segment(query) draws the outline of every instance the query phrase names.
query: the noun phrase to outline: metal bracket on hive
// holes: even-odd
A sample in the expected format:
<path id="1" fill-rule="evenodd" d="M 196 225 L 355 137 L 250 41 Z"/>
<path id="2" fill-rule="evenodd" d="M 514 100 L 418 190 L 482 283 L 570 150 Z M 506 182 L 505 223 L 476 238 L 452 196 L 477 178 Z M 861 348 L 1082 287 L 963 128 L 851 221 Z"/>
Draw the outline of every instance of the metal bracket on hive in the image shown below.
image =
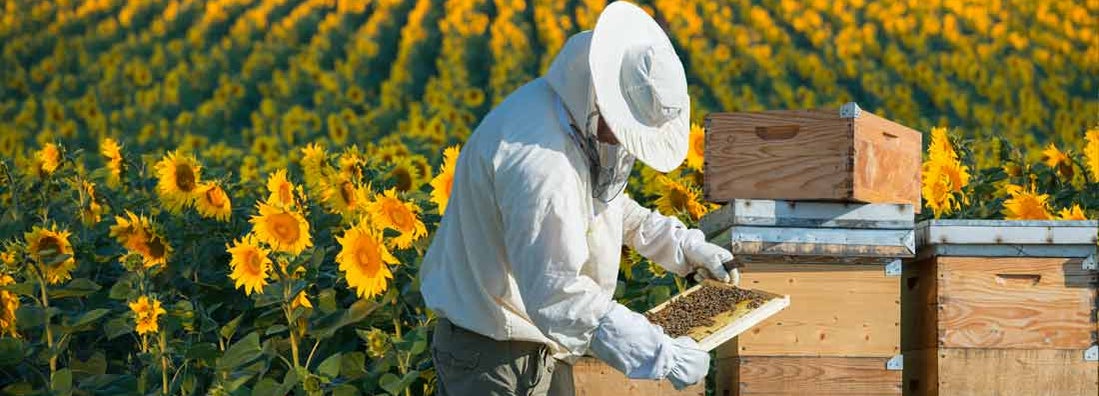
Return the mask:
<path id="1" fill-rule="evenodd" d="M 861 109 L 856 102 L 846 102 L 840 109 L 840 118 L 858 118 L 861 113 Z"/>
<path id="2" fill-rule="evenodd" d="M 1087 270 L 1094 271 L 1099 270 L 1099 255 L 1093 254 L 1088 256 L 1083 260 L 1082 265 L 1082 269 Z"/>
<path id="3" fill-rule="evenodd" d="M 1099 345 L 1093 345 L 1084 351 L 1084 360 L 1090 362 L 1095 362 L 1099 361 Z"/>
<path id="4" fill-rule="evenodd" d="M 902 259 L 895 259 L 887 264 L 885 267 L 885 276 L 900 276 L 902 272 Z"/>
<path id="5" fill-rule="evenodd" d="M 886 363 L 886 369 L 892 371 L 903 371 L 903 364 L 904 360 L 903 358 L 903 354 L 899 354 L 891 357 Z"/>

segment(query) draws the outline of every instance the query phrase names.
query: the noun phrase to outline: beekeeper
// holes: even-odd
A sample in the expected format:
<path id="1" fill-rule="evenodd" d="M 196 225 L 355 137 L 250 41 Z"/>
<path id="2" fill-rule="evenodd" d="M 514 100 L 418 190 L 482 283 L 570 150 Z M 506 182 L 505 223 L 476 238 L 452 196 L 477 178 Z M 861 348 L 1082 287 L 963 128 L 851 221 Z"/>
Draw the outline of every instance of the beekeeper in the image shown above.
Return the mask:
<path id="1" fill-rule="evenodd" d="M 720 281 L 736 283 L 740 274 L 726 271 L 721 264 L 734 258 L 727 250 L 707 242 L 701 231 L 687 228 L 679 221 L 642 207 L 623 192 L 635 158 L 664 173 L 682 163 L 688 146 L 690 103 L 684 69 L 666 34 L 642 9 L 623 0 L 606 6 L 593 30 L 572 35 L 544 75 L 519 88 L 487 114 L 463 148 L 457 161 L 449 205 L 423 261 L 421 293 L 438 318 L 431 347 L 441 395 L 572 394 L 571 362 L 588 352 L 634 379 L 667 379 L 678 389 L 702 380 L 708 372 L 710 355 L 687 337 L 672 339 L 645 318 L 613 300 L 623 243 L 673 273 L 684 275 L 694 270 Z"/>

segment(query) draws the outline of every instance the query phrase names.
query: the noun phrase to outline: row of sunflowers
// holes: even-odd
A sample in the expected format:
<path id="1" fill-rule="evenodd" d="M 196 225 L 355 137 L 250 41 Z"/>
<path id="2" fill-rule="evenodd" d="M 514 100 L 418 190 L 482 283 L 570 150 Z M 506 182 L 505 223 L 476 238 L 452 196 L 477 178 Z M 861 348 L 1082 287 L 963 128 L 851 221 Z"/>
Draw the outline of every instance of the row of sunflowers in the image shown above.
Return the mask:
<path id="1" fill-rule="evenodd" d="M 431 394 L 436 386 L 427 343 L 433 316 L 423 305 L 416 276 L 421 258 L 445 209 L 455 159 L 480 117 L 515 88 L 544 71 L 569 34 L 592 27 L 605 1 L 493 0 L 54 0 L 0 0 L 0 243 L 0 391 L 8 393 L 165 394 Z M 666 26 L 686 64 L 697 125 L 711 111 L 822 107 L 854 100 L 877 113 L 930 133 L 923 173 L 924 217 L 1070 219 L 1099 218 L 1099 136 L 1095 88 L 1097 5 L 1067 2 L 831 1 L 654 1 L 640 3 Z M 664 175 L 638 165 L 628 191 L 637 200 L 692 224 L 717 205 L 700 199 L 704 130 L 694 126 L 689 157 L 681 168 Z M 638 311 L 665 300 L 684 283 L 635 253 L 624 249 L 617 299 Z"/>

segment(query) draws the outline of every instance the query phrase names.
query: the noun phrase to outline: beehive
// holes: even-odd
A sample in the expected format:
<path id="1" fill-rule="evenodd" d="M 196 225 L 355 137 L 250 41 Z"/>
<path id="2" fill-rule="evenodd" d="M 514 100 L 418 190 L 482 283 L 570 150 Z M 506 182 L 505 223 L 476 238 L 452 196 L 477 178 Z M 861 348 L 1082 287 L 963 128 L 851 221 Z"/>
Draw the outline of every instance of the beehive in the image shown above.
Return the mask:
<path id="1" fill-rule="evenodd" d="M 803 200 L 826 200 L 869 203 L 911 203 L 919 212 L 920 196 L 921 133 L 912 129 L 860 109 L 852 101 L 840 109 L 713 113 L 706 117 L 704 191 L 706 200 L 723 203 L 736 198 Z"/>
<path id="2" fill-rule="evenodd" d="M 702 396 L 706 395 L 705 384 L 701 382 L 677 391 L 668 380 L 653 380 L 631 379 L 612 367 L 593 357 L 585 356 L 576 361 L 572 366 L 573 385 L 576 396 L 626 395 L 635 396 Z"/>
<path id="3" fill-rule="evenodd" d="M 933 220 L 921 223 L 917 228 L 918 257 L 905 263 L 903 279 L 903 324 L 902 345 L 905 362 L 904 378 L 906 393 L 914 395 L 993 394 L 1065 395 L 1099 395 L 1099 352 L 1097 348 L 1096 285 L 1099 278 L 1095 269 L 1096 236 L 1099 223 L 1092 221 L 1029 221 Z"/>
<path id="4" fill-rule="evenodd" d="M 861 393 L 901 394 L 900 349 L 900 259 L 914 256 L 913 206 L 904 204 L 856 204 L 737 199 L 703 219 L 699 225 L 713 242 L 729 248 L 738 259 L 748 264 L 743 270 L 742 286 L 790 296 L 790 306 L 717 349 L 716 395 Z"/>

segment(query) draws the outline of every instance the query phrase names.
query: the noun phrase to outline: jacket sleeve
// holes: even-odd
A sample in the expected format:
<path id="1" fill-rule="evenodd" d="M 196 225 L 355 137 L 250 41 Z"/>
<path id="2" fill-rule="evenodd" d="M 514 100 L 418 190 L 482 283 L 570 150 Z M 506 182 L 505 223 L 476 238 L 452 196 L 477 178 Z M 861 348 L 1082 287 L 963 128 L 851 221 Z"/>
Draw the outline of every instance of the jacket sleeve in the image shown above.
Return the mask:
<path id="1" fill-rule="evenodd" d="M 586 235 L 590 209 L 585 206 L 583 186 L 575 167 L 563 152 L 535 147 L 518 159 L 509 159 L 497 168 L 494 183 L 494 193 L 498 204 L 507 259 L 511 266 L 527 314 L 543 334 L 575 354 L 582 354 L 587 350 L 593 333 L 602 318 L 614 305 L 610 295 L 606 295 L 594 280 L 580 271 L 589 256 Z"/>
<path id="2" fill-rule="evenodd" d="M 669 271 L 682 276 L 686 275 L 692 268 L 687 259 L 684 247 L 692 241 L 705 239 L 701 231 L 694 229 L 689 229 L 676 218 L 665 216 L 655 211 L 643 207 L 630 197 L 625 195 L 621 197 L 623 213 L 623 242 L 640 254 Z"/>

